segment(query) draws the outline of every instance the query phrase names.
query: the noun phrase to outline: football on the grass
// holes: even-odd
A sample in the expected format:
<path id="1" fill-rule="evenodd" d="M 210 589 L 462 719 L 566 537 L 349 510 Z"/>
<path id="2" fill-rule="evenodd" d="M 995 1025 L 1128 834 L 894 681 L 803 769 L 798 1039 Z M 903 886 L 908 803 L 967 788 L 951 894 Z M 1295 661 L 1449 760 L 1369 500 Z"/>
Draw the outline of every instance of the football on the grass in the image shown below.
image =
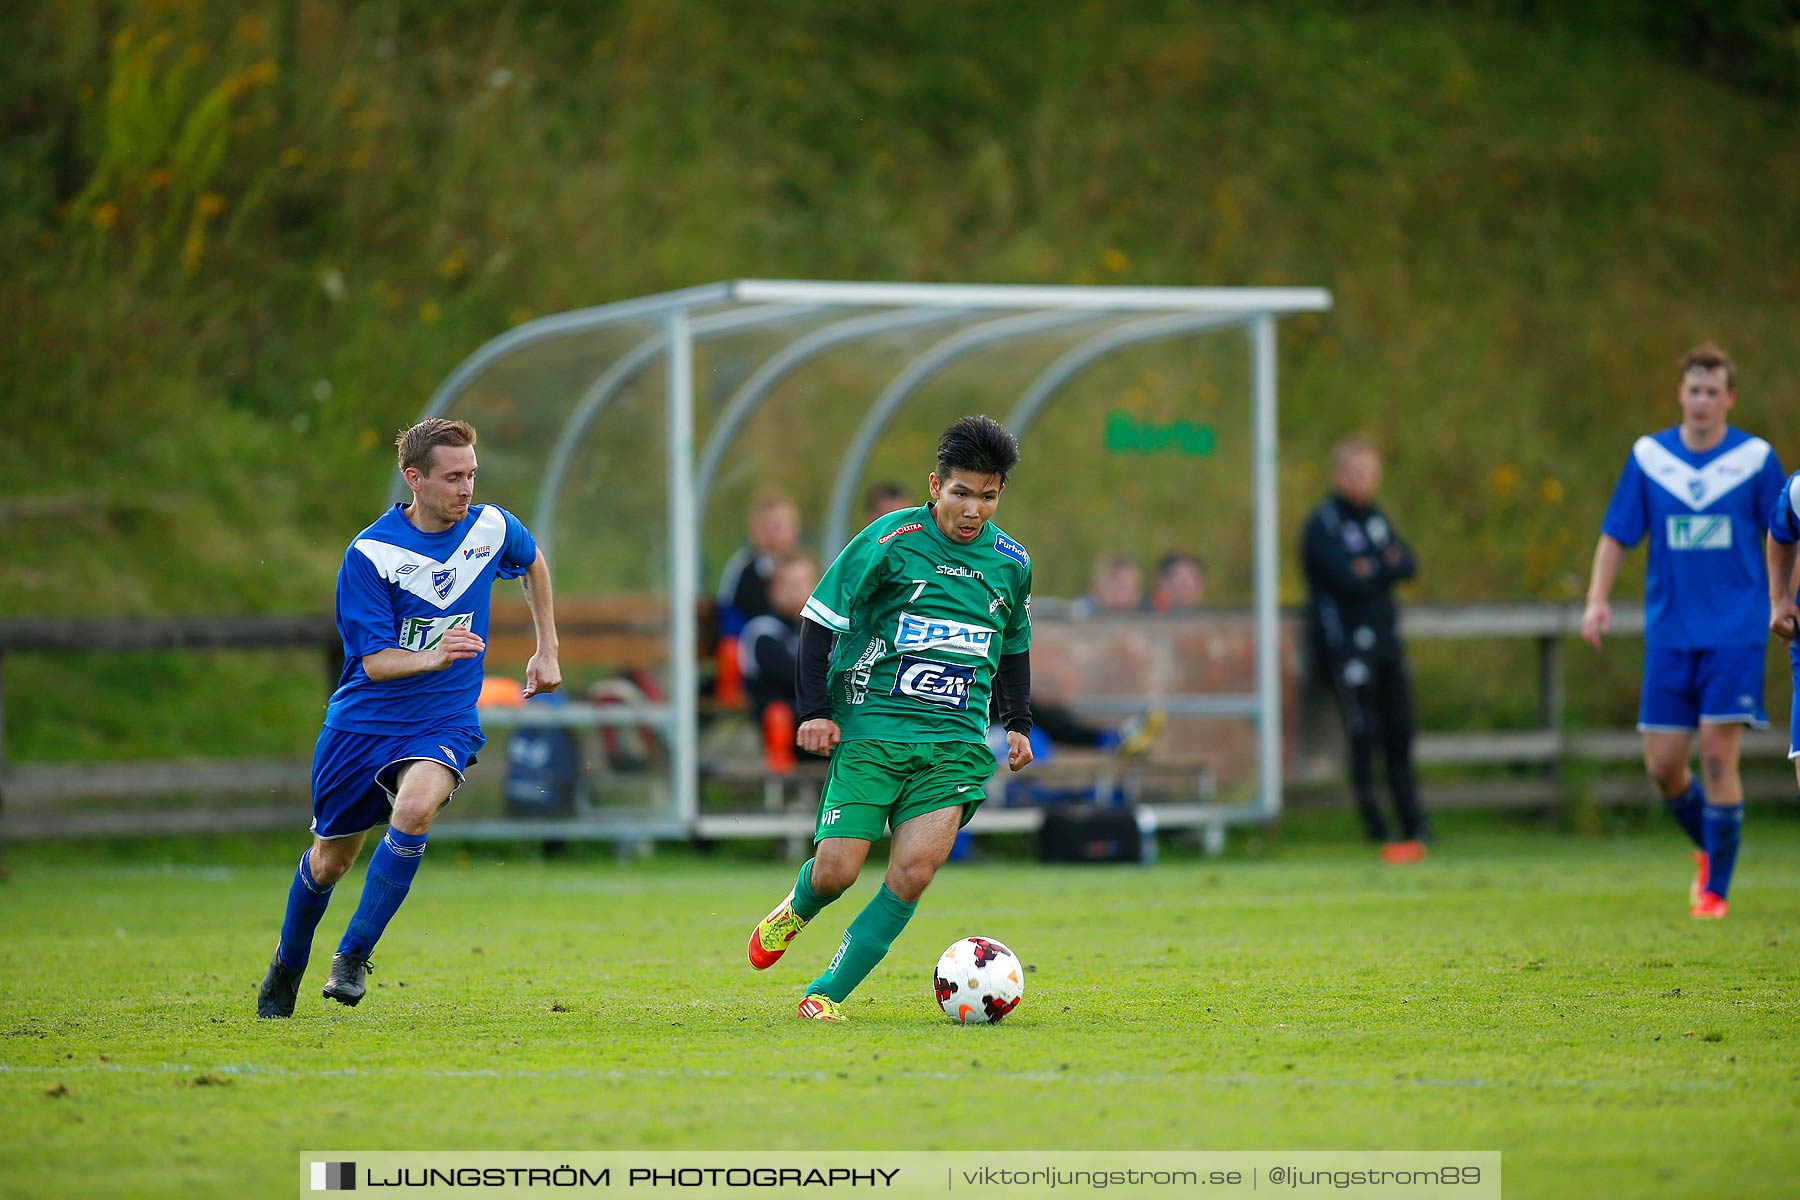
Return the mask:
<path id="1" fill-rule="evenodd" d="M 990 937 L 961 938 L 944 952 L 937 963 L 934 980 L 937 1000 L 945 1013 L 960 1023 L 997 1023 L 1017 1007 L 1023 993 L 1023 969 L 1016 955 L 1004 944 Z"/>

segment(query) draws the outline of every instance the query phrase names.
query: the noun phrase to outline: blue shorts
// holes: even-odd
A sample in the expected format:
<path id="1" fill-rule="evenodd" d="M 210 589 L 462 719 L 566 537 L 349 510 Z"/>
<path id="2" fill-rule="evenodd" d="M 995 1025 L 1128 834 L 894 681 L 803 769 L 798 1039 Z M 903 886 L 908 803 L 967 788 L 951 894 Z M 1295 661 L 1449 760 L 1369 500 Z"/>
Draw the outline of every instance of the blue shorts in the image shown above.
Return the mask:
<path id="1" fill-rule="evenodd" d="M 396 736 L 345 731 L 329 727 L 323 728 L 316 745 L 312 771 L 313 818 L 312 831 L 318 838 L 333 839 L 356 835 L 374 826 L 388 822 L 401 768 L 410 761 L 424 759 L 448 766 L 461 784 L 466 767 L 474 763 L 485 739 L 479 727 L 465 726 Z"/>
<path id="2" fill-rule="evenodd" d="M 1642 732 L 1692 732 L 1700 724 L 1746 724 L 1758 729 L 1768 727 L 1764 706 L 1764 675 L 1765 647 L 1761 644 L 1700 649 L 1682 649 L 1652 646 L 1646 648 L 1642 681 L 1638 729 Z"/>

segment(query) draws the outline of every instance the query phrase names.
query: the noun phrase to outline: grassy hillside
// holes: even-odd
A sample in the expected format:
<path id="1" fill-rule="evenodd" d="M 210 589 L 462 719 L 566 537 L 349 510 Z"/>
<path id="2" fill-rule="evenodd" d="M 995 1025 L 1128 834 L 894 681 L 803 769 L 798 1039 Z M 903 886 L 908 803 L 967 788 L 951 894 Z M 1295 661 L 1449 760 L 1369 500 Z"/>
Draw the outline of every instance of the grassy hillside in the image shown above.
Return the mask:
<path id="1" fill-rule="evenodd" d="M 1716 337 L 1740 356 L 1740 422 L 1800 460 L 1800 412 L 1787 402 L 1799 371 L 1800 121 L 1791 102 L 1728 89 L 1598 19 L 1573 28 L 1403 4 L 1077 7 L 928 3 L 888 11 L 819 1 L 767 9 L 639 0 L 610 4 L 166 3 L 40 5 L 0 15 L 13 64 L 3 81 L 0 316 L 11 340 L 0 400 L 0 611 L 15 613 L 284 609 L 322 606 L 344 541 L 381 503 L 391 436 L 462 356 L 508 326 L 543 313 L 731 276 L 1159 284 L 1318 284 L 1334 290 L 1335 311 L 1282 327 L 1283 514 L 1290 530 L 1322 486 L 1318 464 L 1333 437 L 1366 427 L 1390 449 L 1389 501 L 1426 564 L 1417 595 L 1436 599 L 1578 595 L 1600 510 L 1631 434 L 1673 420 L 1673 362 L 1691 342 Z M 1044 590 L 1079 591 L 1094 549 L 1120 541 L 1147 559 L 1174 540 L 1200 545 L 1214 559 L 1224 599 L 1247 592 L 1239 478 L 1175 461 L 1094 463 L 1099 423 L 1114 408 L 1161 420 L 1200 407 L 1219 424 L 1224 465 L 1241 421 L 1225 349 L 1180 347 L 1137 353 L 1093 375 L 1034 458 L 1057 499 L 1009 510 L 1007 526 L 1040 549 Z M 821 498 L 859 396 L 824 378 L 757 436 L 731 478 L 734 497 L 776 481 Z M 888 474 L 912 462 L 937 416 L 1023 386 L 1031 361 L 978 367 L 947 381 L 876 465 Z M 724 508 L 707 529 L 715 563 L 735 535 Z M 632 512 L 620 481 L 601 476 L 592 499 Z"/>

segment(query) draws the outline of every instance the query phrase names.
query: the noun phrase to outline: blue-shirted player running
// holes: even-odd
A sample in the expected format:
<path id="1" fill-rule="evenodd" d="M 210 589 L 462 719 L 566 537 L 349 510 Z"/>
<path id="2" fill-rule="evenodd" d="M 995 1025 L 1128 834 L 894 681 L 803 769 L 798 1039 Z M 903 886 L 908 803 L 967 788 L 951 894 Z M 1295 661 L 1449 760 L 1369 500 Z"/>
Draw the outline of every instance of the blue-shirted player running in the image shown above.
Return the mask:
<path id="1" fill-rule="evenodd" d="M 429 826 L 438 810 L 448 802 L 484 742 L 476 707 L 482 679 L 491 586 L 495 579 L 523 578 L 538 645 L 526 669 L 525 695 L 555 690 L 561 682 L 548 565 L 523 523 L 496 505 L 473 505 L 476 430 L 464 422 L 431 417 L 397 438 L 398 462 L 413 496 L 412 504 L 397 505 L 353 539 L 337 578 L 336 609 L 346 666 L 327 708 L 312 767 L 313 842 L 296 869 L 277 948 L 258 993 L 258 1017 L 289 1017 L 332 886 L 354 864 L 369 829 L 387 822 L 388 830 L 371 857 L 361 898 L 332 962 L 323 995 L 354 1007 L 363 997 L 372 949 L 404 899 L 423 856 Z"/>
<path id="2" fill-rule="evenodd" d="M 1786 483 L 1769 518 L 1769 539 L 1766 558 L 1769 575 L 1769 630 L 1787 644 L 1795 688 L 1790 714 L 1790 745 L 1788 758 L 1795 763 L 1797 783 L 1800 787 L 1800 610 L 1794 580 L 1797 559 L 1800 555 L 1800 472 L 1796 472 Z"/>
<path id="3" fill-rule="evenodd" d="M 1684 356 L 1678 396 L 1683 418 L 1677 427 L 1637 439 L 1612 496 L 1595 553 L 1581 634 L 1597 648 L 1612 622 L 1608 598 L 1624 552 L 1649 535 L 1645 648 L 1638 728 L 1644 735 L 1644 762 L 1667 807 L 1697 847 L 1690 916 L 1723 918 L 1740 839 L 1743 794 L 1738 764 L 1742 727 L 1764 728 L 1763 667 L 1769 617 L 1762 535 L 1785 476 L 1769 444 L 1726 424 L 1736 398 L 1733 363 L 1710 342 Z M 1689 771 L 1691 736 L 1698 727 L 1704 784 Z"/>

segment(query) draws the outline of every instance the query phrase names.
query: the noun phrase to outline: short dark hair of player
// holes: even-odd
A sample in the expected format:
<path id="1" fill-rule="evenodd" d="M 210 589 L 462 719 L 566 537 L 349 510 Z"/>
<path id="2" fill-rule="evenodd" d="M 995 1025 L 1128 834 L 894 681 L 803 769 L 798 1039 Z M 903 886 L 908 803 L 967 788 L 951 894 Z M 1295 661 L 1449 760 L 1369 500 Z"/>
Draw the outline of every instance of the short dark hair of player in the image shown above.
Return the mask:
<path id="1" fill-rule="evenodd" d="M 420 422 L 398 434 L 395 441 L 400 470 L 417 469 L 426 476 L 430 474 L 432 452 L 439 446 L 470 447 L 476 445 L 477 435 L 473 426 L 464 421 L 433 417 Z"/>
<path id="2" fill-rule="evenodd" d="M 951 425 L 940 438 L 937 459 L 937 473 L 940 479 L 947 479 L 952 472 L 960 470 L 979 476 L 997 476 L 1003 485 L 1020 458 L 1016 438 L 997 421 L 984 415 L 962 417 Z"/>
<path id="3" fill-rule="evenodd" d="M 1732 360 L 1720 346 L 1710 341 L 1693 348 L 1681 359 L 1681 373 L 1684 378 L 1689 371 L 1697 369 L 1707 371 L 1721 369 L 1725 371 L 1727 392 L 1735 391 L 1735 369 Z"/>

